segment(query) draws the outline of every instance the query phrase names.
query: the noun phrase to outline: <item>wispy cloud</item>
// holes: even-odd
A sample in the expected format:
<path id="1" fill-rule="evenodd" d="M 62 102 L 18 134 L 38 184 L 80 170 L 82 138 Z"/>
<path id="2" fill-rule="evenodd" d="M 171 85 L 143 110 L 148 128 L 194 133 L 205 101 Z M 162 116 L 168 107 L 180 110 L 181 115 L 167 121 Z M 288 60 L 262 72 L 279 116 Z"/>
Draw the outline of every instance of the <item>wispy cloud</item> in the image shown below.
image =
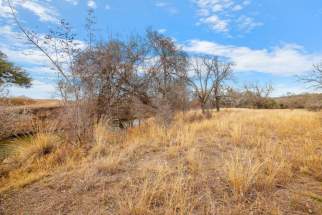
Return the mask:
<path id="1" fill-rule="evenodd" d="M 48 22 L 57 23 L 58 21 L 59 14 L 56 10 L 56 9 L 51 6 L 47 1 L 40 1 L 36 0 L 32 1 L 12 0 L 11 2 L 14 7 L 19 10 L 20 9 L 22 9 L 30 12 L 34 15 L 38 17 L 40 21 L 44 22 Z M 10 12 L 11 12 L 10 8 L 5 0 L 0 0 L 0 17 L 5 18 L 11 17 Z"/>
<path id="2" fill-rule="evenodd" d="M 32 48 L 30 46 L 26 41 L 24 36 L 19 32 L 15 32 L 11 26 L 7 25 L 6 25 L 2 27 L 0 27 L 1 40 L 0 41 L 0 50 L 6 54 L 7 56 L 8 54 L 9 60 L 11 60 L 17 62 L 21 64 L 23 63 L 29 65 L 37 65 L 49 63 L 46 57 L 39 51 Z"/>
<path id="3" fill-rule="evenodd" d="M 176 7 L 172 4 L 166 1 L 159 1 L 159 0 L 155 2 L 155 6 L 161 8 L 162 8 L 168 12 L 169 13 L 173 15 L 178 14 L 179 12 Z"/>
<path id="4" fill-rule="evenodd" d="M 57 98 L 57 89 L 55 85 L 50 83 L 46 83 L 38 80 L 33 80 L 32 83 L 32 87 L 30 88 L 21 88 L 14 86 L 13 86 L 9 88 L 11 97 L 12 96 L 25 96 L 37 99 L 47 99 L 51 97 L 53 98 Z"/>
<path id="5" fill-rule="evenodd" d="M 112 7 L 108 4 L 105 5 L 105 10 L 110 10 L 111 8 Z"/>
<path id="6" fill-rule="evenodd" d="M 27 95 L 36 98 L 47 98 L 54 94 L 58 74 L 49 60 L 41 51 L 28 44 L 22 34 L 18 32 L 15 32 L 12 26 L 6 25 L 0 28 L 0 50 L 7 55 L 10 61 L 18 65 L 27 71 L 34 79 L 32 88 L 28 89 L 13 87 L 9 89 L 14 96 Z M 63 66 L 65 61 L 64 59 L 68 59 L 64 53 L 58 53 L 57 55 L 51 54 L 56 52 L 54 52 L 50 47 L 46 49 L 52 56 L 58 56 L 53 59 L 61 62 Z M 74 41 L 79 44 L 78 48 L 85 48 L 85 43 L 81 41 Z M 38 33 L 38 36 L 42 39 L 45 37 L 44 34 Z"/>
<path id="7" fill-rule="evenodd" d="M 226 58 L 234 63 L 235 63 L 235 70 L 239 72 L 260 72 L 278 75 L 284 75 L 289 76 L 301 74 L 312 70 L 312 65 L 318 62 L 322 59 L 322 53 L 312 54 L 306 53 L 301 46 L 294 44 L 286 44 L 270 49 L 252 49 L 247 47 L 224 45 L 212 42 L 199 40 L 192 40 L 183 46 L 186 51 L 194 53 L 202 53 L 221 56 Z"/>
<path id="8" fill-rule="evenodd" d="M 221 19 L 219 16 L 215 15 L 211 15 L 204 18 L 201 18 L 200 21 L 205 24 L 209 25 L 213 30 L 221 32 L 228 32 L 229 30 L 229 22 L 226 20 Z"/>
<path id="9" fill-rule="evenodd" d="M 198 25 L 203 24 L 207 25 L 213 30 L 217 32 L 223 33 L 227 33 L 234 27 L 239 25 L 238 29 L 243 32 L 248 32 L 263 24 L 254 20 L 255 19 L 242 13 L 245 9 L 251 2 L 250 0 L 244 0 L 240 1 L 234 0 L 193 0 L 198 9 L 197 15 L 199 16 L 199 20 Z"/>
<path id="10" fill-rule="evenodd" d="M 77 4 L 78 6 L 79 0 L 64 0 L 67 2 L 71 4 L 76 6 Z"/>
<path id="11" fill-rule="evenodd" d="M 88 6 L 88 7 L 92 8 L 96 8 L 97 6 L 95 0 L 88 0 L 87 4 Z"/>
<path id="12" fill-rule="evenodd" d="M 56 23 L 58 21 L 57 16 L 58 18 L 58 13 L 54 8 L 47 4 L 38 2 L 39 1 L 25 1 L 25 2 L 21 4 L 21 7 L 28 10 L 36 15 L 41 20 L 39 21 L 48 22 L 54 22 Z"/>
<path id="13" fill-rule="evenodd" d="M 7 4 L 8 3 L 4 1 L 6 0 L 0 0 L 0 18 L 7 18 L 11 16 L 11 11 Z"/>
<path id="14" fill-rule="evenodd" d="M 166 33 L 167 31 L 167 29 L 163 28 L 159 29 L 158 28 L 158 32 L 162 34 Z"/>
<path id="15" fill-rule="evenodd" d="M 243 31 L 244 32 L 249 32 L 253 30 L 255 28 L 263 25 L 263 23 L 255 21 L 253 18 L 246 16 L 243 15 L 239 17 L 236 22 L 238 26 L 239 30 Z"/>

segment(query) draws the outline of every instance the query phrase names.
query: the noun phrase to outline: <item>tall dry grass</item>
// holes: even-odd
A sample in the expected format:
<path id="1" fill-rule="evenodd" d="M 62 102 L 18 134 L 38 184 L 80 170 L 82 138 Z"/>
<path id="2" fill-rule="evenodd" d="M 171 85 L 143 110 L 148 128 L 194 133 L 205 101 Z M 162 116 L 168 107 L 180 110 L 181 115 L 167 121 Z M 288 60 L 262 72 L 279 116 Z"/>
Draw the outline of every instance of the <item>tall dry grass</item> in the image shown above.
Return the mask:
<path id="1" fill-rule="evenodd" d="M 112 196 L 113 204 L 112 212 L 116 214 L 304 214 L 310 210 L 319 215 L 319 202 L 315 199 L 320 199 L 322 194 L 310 188 L 321 189 L 322 155 L 322 113 L 302 110 L 264 110 L 226 109 L 219 113 L 213 113 L 211 117 L 203 117 L 200 112 L 194 111 L 177 115 L 172 125 L 166 128 L 157 124 L 154 119 L 148 119 L 140 126 L 121 131 L 111 129 L 107 122 L 101 121 L 95 128 L 93 144 L 86 154 L 76 153 L 84 156 L 86 164 L 80 162 L 72 164 L 76 167 L 80 165 L 92 173 L 89 178 L 100 178 L 117 177 L 118 179 L 109 190 Z M 36 143 L 25 156 L 33 153 L 37 159 L 44 159 L 43 164 L 47 163 L 64 145 L 48 144 L 56 138 L 48 137 L 41 139 L 44 147 L 37 147 Z M 301 208 L 306 212 L 300 213 L 297 207 L 293 207 L 292 201 L 296 201 L 296 205 L 305 205 L 310 201 L 310 208 Z M 73 154 L 76 149 L 72 149 L 68 153 Z M 306 185 L 305 181 L 310 181 L 310 185 Z M 47 151 L 52 151 L 48 156 Z M 295 198 L 295 194 L 301 197 Z M 67 164 L 63 161 L 62 166 Z"/>
<path id="2" fill-rule="evenodd" d="M 44 177 L 49 175 L 60 168 L 66 169 L 72 166 L 77 162 L 79 163 L 84 155 L 83 150 L 77 147 L 64 143 L 62 139 L 54 133 L 48 132 L 42 132 L 33 136 L 16 141 L 16 145 L 12 148 L 11 157 L 7 158 L 0 166 L 1 177 L 0 178 L 0 193 L 15 188 L 20 188 L 39 180 Z"/>
<path id="3" fill-rule="evenodd" d="M 233 193 L 238 196 L 243 197 L 253 188 L 255 188 L 255 184 L 258 182 L 260 174 L 261 166 L 262 168 L 263 163 L 258 160 L 255 155 L 247 151 L 236 150 L 235 152 L 231 154 L 230 158 L 226 159 L 224 163 L 225 178 L 230 186 Z"/>

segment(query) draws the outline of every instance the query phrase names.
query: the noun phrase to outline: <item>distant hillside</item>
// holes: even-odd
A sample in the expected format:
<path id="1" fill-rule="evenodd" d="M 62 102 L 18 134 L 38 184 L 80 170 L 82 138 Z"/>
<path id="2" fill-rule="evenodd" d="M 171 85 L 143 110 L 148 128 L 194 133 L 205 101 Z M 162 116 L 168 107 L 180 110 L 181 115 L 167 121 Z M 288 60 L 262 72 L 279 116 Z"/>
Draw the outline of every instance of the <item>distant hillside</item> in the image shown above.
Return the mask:
<path id="1" fill-rule="evenodd" d="M 283 108 L 300 108 L 317 109 L 321 109 L 322 107 L 322 93 L 318 94 L 306 94 L 294 95 L 286 96 L 275 98 L 273 99 Z"/>

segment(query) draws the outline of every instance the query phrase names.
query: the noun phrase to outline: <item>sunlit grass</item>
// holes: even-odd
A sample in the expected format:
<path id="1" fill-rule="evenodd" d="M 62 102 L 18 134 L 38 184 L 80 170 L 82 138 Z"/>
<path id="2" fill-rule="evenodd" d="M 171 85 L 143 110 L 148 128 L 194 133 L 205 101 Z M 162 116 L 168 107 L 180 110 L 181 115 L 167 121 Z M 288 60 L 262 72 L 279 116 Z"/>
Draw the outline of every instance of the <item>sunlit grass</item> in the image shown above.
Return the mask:
<path id="1" fill-rule="evenodd" d="M 281 214 L 282 208 L 292 204 L 286 198 L 278 197 L 277 192 L 302 193 L 313 193 L 302 189 L 303 184 L 297 186 L 298 180 L 310 180 L 316 188 L 322 188 L 319 184 L 322 170 L 322 123 L 321 112 L 311 112 L 303 110 L 268 110 L 226 109 L 219 113 L 213 113 L 211 118 L 202 116 L 200 112 L 192 111 L 184 114 L 179 113 L 170 127 L 159 126 L 155 119 L 148 119 L 140 126 L 123 130 L 112 130 L 104 120 L 96 125 L 93 141 L 89 142 L 86 150 L 71 146 L 62 139 L 53 134 L 40 133 L 21 149 L 13 160 L 24 165 L 13 165 L 0 180 L 2 190 L 8 190 L 30 184 L 52 173 L 59 168 L 70 165 L 76 168 L 81 168 L 90 173 L 88 177 L 89 182 L 99 178 L 117 177 L 117 186 L 110 190 L 114 196 L 114 209 L 116 214 L 233 214 L 242 210 L 242 214 L 254 213 Z M 303 195 L 298 201 L 303 201 L 302 198 L 319 199 L 321 194 Z M 90 185 L 83 187 L 95 187 Z"/>

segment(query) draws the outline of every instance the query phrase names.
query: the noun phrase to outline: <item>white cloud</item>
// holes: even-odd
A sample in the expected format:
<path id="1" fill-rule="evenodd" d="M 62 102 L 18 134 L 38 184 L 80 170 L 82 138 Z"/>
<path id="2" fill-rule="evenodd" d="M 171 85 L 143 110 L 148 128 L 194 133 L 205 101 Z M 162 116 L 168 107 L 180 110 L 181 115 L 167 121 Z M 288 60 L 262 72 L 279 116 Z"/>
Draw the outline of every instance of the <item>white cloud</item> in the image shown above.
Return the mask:
<path id="1" fill-rule="evenodd" d="M 36 80 L 33 80 L 32 82 L 32 86 L 29 88 L 23 88 L 15 86 L 10 87 L 9 90 L 11 96 L 25 96 L 36 99 L 40 99 L 57 98 L 57 92 L 56 85 L 54 84 L 47 83 Z"/>
<path id="2" fill-rule="evenodd" d="M 0 28 L 0 36 L 1 34 L 0 43 L 0 50 L 8 55 L 9 59 L 19 63 L 39 65 L 47 64 L 49 63 L 48 59 L 40 50 L 36 49 L 30 44 L 26 40 L 25 36 L 21 33 L 13 30 L 12 26 L 6 25 Z M 83 49 L 85 47 L 85 43 L 83 41 L 75 40 L 79 48 Z M 38 36 L 41 42 L 45 38 L 45 34 L 38 33 Z M 50 47 L 45 49 L 50 53 L 54 53 L 50 49 Z M 61 54 L 58 54 L 58 55 L 62 59 L 67 56 L 61 56 Z M 59 44 L 59 43 L 55 45 L 59 48 Z"/>
<path id="3" fill-rule="evenodd" d="M 159 1 L 159 0 L 155 2 L 155 6 L 161 8 L 162 8 L 168 12 L 169 13 L 173 15 L 178 14 L 179 12 L 176 7 L 174 7 L 171 3 L 164 1 Z"/>
<path id="4" fill-rule="evenodd" d="M 106 4 L 105 7 L 106 10 L 110 10 L 111 8 L 112 7 L 108 4 Z"/>
<path id="5" fill-rule="evenodd" d="M 11 26 L 4 26 L 0 28 L 0 35 L 3 35 L 0 39 L 0 50 L 7 55 L 9 60 L 20 66 L 24 69 L 29 73 L 38 78 L 43 77 L 47 79 L 57 78 L 58 71 L 52 68 L 54 68 L 52 64 L 46 56 L 39 50 L 28 44 L 24 38 L 21 34 L 12 30 Z M 69 57 L 63 53 L 58 53 L 54 60 L 56 60 L 63 66 L 67 66 L 66 61 Z M 84 49 L 86 45 L 84 42 L 76 40 L 77 48 Z M 51 56 L 56 56 L 53 51 L 50 47 L 45 47 Z M 44 38 L 44 35 L 40 34 L 39 35 L 40 38 Z"/>
<path id="6" fill-rule="evenodd" d="M 167 29 L 161 28 L 163 29 L 158 29 L 158 32 L 162 34 L 166 33 L 167 31 Z"/>
<path id="7" fill-rule="evenodd" d="M 190 41 L 183 47 L 185 51 L 196 53 L 202 53 L 221 56 L 226 58 L 234 63 L 235 63 L 235 70 L 239 72 L 246 72 L 244 71 L 253 72 L 260 72 L 278 75 L 298 75 L 312 70 L 312 65 L 322 60 L 322 54 L 314 54 L 306 53 L 301 46 L 294 44 L 286 44 L 270 49 L 252 49 L 247 47 L 224 45 L 207 41 L 195 40 Z"/>
<path id="8" fill-rule="evenodd" d="M 155 6 L 156 5 L 158 7 L 164 7 L 168 6 L 168 4 L 164 2 L 156 2 Z"/>
<path id="9" fill-rule="evenodd" d="M 264 25 L 260 22 L 256 22 L 253 18 L 242 15 L 242 16 L 239 17 L 236 22 L 238 26 L 239 29 L 244 32 L 248 32 L 254 29 L 254 28 Z"/>
<path id="10" fill-rule="evenodd" d="M 88 4 L 87 2 L 88 7 L 92 8 L 96 8 L 97 6 L 95 1 L 93 0 L 88 0 Z"/>
<path id="11" fill-rule="evenodd" d="M 243 6 L 241 5 L 236 5 L 232 7 L 232 10 L 235 11 L 239 11 L 243 9 Z"/>
<path id="12" fill-rule="evenodd" d="M 48 65 L 49 63 L 48 59 L 43 55 L 40 51 L 28 48 L 23 49 L 23 48 L 16 49 L 12 49 L 2 44 L 0 44 L 0 48 L 8 57 L 10 61 L 13 61 L 20 64 L 24 64 L 43 65 Z"/>
<path id="13" fill-rule="evenodd" d="M 216 32 L 227 33 L 233 28 L 236 27 L 242 32 L 248 32 L 263 24 L 256 21 L 251 17 L 244 15 L 246 14 L 241 14 L 244 9 L 251 3 L 250 0 L 236 1 L 238 0 L 194 0 L 195 3 L 198 9 L 197 14 L 199 17 L 199 22 L 196 24 L 204 24 L 208 26 Z"/>
<path id="14" fill-rule="evenodd" d="M 50 66 L 43 66 L 39 65 L 41 66 L 34 66 L 26 68 L 27 73 L 28 72 L 32 72 L 33 74 L 47 77 L 49 80 L 50 76 L 52 78 L 57 78 L 57 71 L 53 68 L 48 67 Z"/>
<path id="15" fill-rule="evenodd" d="M 10 13 L 11 15 L 11 11 L 9 7 L 8 7 L 6 2 L 4 1 L 6 0 L 0 0 L 0 17 L 5 18 L 7 18 L 11 16 Z"/>
<path id="16" fill-rule="evenodd" d="M 58 22 L 58 18 L 57 20 L 58 15 L 57 11 L 53 8 L 47 4 L 42 4 L 37 1 L 26 1 L 23 3 L 19 5 L 22 7 L 28 10 L 36 15 L 41 20 L 39 21 L 48 22 L 54 22 L 54 23 Z"/>
<path id="17" fill-rule="evenodd" d="M 228 30 L 229 21 L 228 20 L 224 20 L 220 18 L 216 15 L 212 15 L 205 18 L 201 18 L 200 21 L 203 23 L 210 25 L 212 29 L 213 29 L 220 32 L 228 32 L 229 28 Z"/>
<path id="18" fill-rule="evenodd" d="M 45 22 L 50 22 L 57 23 L 59 14 L 58 13 L 55 9 L 46 2 L 44 1 L 40 1 L 36 0 L 32 1 L 16 0 L 12 0 L 11 2 L 13 7 L 19 12 L 19 9 L 23 9 L 28 11 L 38 17 L 40 21 Z M 11 10 L 8 4 L 5 0 L 0 0 L 0 17 L 5 18 L 11 17 Z"/>
<path id="19" fill-rule="evenodd" d="M 317 91 L 311 88 L 311 89 L 306 87 L 304 84 L 297 82 L 299 83 L 294 82 L 293 84 L 287 83 L 288 84 L 278 83 L 273 84 L 273 87 L 274 89 L 271 96 L 274 97 L 286 96 L 288 92 L 295 94 L 312 93 L 316 93 Z"/>
<path id="20" fill-rule="evenodd" d="M 80 0 L 64 0 L 67 2 L 75 6 L 78 5 L 79 1 Z"/>

